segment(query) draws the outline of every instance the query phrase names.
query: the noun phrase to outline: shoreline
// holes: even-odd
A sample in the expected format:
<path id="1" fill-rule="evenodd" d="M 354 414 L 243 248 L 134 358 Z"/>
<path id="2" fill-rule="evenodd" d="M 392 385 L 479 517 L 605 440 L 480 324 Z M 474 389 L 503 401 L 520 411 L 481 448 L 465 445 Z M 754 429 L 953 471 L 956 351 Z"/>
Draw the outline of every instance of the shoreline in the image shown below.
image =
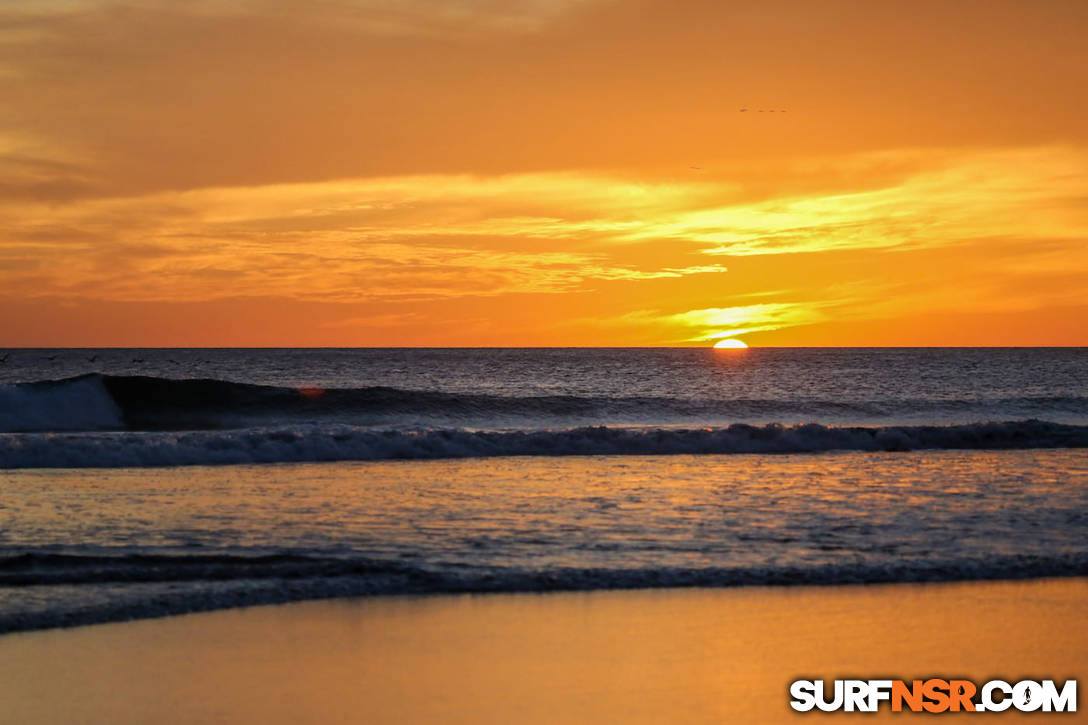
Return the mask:
<path id="1" fill-rule="evenodd" d="M 604 720 L 634 722 L 784 721 L 799 716 L 788 709 L 787 684 L 798 677 L 903 677 L 950 675 L 976 680 L 1030 676 L 1076 677 L 1088 671 L 1088 626 L 1082 614 L 1088 599 L 1088 577 L 1037 580 L 848 586 L 748 587 L 370 597 L 290 603 L 71 628 L 20 632 L 0 638 L 0 698 L 14 721 L 25 723 L 320 722 L 342 719 L 378 722 L 591 722 Z"/>
<path id="2" fill-rule="evenodd" d="M 354 581 L 338 591 L 319 588 L 343 583 L 334 579 L 301 584 L 318 587 L 317 592 L 306 593 L 284 591 L 296 582 L 289 580 L 276 583 L 274 590 L 258 591 L 244 589 L 217 594 L 227 599 L 212 600 L 206 593 L 181 593 L 168 603 L 159 600 L 150 605 L 156 611 L 132 613 L 141 604 L 124 611 L 104 605 L 99 609 L 84 607 L 71 611 L 53 612 L 28 625 L 12 615 L 0 618 L 0 642 L 13 635 L 148 621 L 265 607 L 288 606 L 299 604 L 375 599 L 408 600 L 465 596 L 543 596 L 568 594 L 629 593 L 668 591 L 724 591 L 758 589 L 776 590 L 913 586 L 930 586 L 1082 580 L 1088 583 L 1088 573 L 1081 568 L 1065 571 L 1056 567 L 1053 571 L 1027 573 L 1017 577 L 1007 570 L 988 576 L 960 577 L 940 569 L 913 571 L 913 579 L 889 572 L 882 578 L 837 580 L 822 578 L 823 571 L 782 572 L 753 581 L 737 583 L 714 583 L 722 574 L 714 570 L 685 572 L 689 581 L 678 578 L 678 583 L 650 584 L 580 585 L 576 583 L 555 585 L 553 572 L 529 573 L 524 576 L 525 584 L 489 584 L 487 574 L 479 584 L 431 589 L 394 584 L 392 589 L 382 589 L 387 583 L 370 577 Z M 548 588 L 532 586 L 535 581 L 549 581 Z M 743 571 L 725 571 L 726 576 L 741 576 Z M 641 572 L 629 572 L 630 578 L 637 578 Z M 651 572 L 645 576 L 660 577 L 660 572 Z M 168 587 L 170 582 L 154 582 Z M 30 613 L 22 619 L 35 618 Z"/>

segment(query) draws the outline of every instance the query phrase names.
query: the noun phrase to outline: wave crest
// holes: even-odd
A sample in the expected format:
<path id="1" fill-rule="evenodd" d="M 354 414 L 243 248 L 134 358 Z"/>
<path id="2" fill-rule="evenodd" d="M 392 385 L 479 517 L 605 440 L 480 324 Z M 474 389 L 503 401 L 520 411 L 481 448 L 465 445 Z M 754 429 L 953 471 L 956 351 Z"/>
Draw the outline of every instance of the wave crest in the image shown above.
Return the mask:
<path id="1" fill-rule="evenodd" d="M 261 385 L 214 379 L 173 379 L 157 377 L 91 374 L 72 378 L 0 386 L 0 432 L 94 431 L 105 430 L 160 431 L 218 430 L 311 424 L 338 424 L 379 428 L 434 428 L 571 427 L 590 424 L 657 425 L 697 425 L 745 421 L 753 423 L 819 421 L 849 423 L 920 421 L 965 423 L 973 420 L 1054 419 L 1079 423 L 1088 418 L 1088 396 L 1030 396 L 995 399 L 908 399 L 892 398 L 887 400 L 774 398 L 574 395 L 562 394 L 520 395 L 404 389 L 378 386 L 331 389 Z"/>
<path id="2" fill-rule="evenodd" d="M 561 430 L 515 431 L 473 431 L 459 430 L 375 431 L 345 426 L 313 426 L 225 431 L 15 434 L 0 435 L 0 468 L 54 467 L 59 468 L 197 465 L 515 456 L 807 453 L 838 450 L 875 452 L 932 449 L 966 449 L 983 450 L 1088 447 L 1088 426 L 1029 420 L 942 426 L 833 427 L 818 424 L 757 426 L 740 424 L 719 428 L 694 429 L 586 427 Z"/>

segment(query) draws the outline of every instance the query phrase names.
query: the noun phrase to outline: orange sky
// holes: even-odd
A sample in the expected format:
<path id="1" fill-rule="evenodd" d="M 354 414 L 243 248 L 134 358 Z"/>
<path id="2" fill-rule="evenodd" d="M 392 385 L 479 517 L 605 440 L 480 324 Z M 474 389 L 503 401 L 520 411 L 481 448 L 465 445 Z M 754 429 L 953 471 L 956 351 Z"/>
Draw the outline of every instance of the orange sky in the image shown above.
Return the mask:
<path id="1" fill-rule="evenodd" d="M 0 8 L 0 346 L 707 345 L 734 334 L 753 345 L 1088 345 L 1088 4 L 1080 0 L 915 0 L 904 4 L 866 0 L 194 0 L 7 0 Z"/>

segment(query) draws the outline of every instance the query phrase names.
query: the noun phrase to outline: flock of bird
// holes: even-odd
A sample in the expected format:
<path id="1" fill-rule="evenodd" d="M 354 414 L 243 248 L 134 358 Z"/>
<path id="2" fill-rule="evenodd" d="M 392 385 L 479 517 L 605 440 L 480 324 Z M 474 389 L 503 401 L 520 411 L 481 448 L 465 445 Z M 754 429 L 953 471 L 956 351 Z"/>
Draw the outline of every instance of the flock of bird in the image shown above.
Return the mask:
<path id="1" fill-rule="evenodd" d="M 785 109 L 758 109 L 753 112 L 764 112 L 773 113 L 777 112 L 781 113 L 785 113 L 788 111 Z M 738 112 L 744 113 L 745 112 L 749 112 L 749 109 L 745 108 L 741 108 Z"/>
<path id="2" fill-rule="evenodd" d="M 58 360 L 59 356 L 55 354 L 45 356 L 41 359 L 51 362 Z M 97 353 L 86 358 L 87 362 L 92 363 L 96 362 L 100 359 Z M 10 356 L 10 353 L 5 353 L 0 358 L 0 365 L 6 364 Z M 133 358 L 129 361 L 132 363 L 143 363 L 147 361 L 143 358 Z M 176 363 L 178 362 L 175 360 L 171 359 L 167 362 Z"/>

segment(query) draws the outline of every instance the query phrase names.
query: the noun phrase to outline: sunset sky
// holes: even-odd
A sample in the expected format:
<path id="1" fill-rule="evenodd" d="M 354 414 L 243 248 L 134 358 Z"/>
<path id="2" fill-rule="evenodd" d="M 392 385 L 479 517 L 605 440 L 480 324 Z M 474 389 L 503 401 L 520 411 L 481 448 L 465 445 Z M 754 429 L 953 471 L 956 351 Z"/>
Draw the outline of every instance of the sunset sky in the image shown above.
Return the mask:
<path id="1" fill-rule="evenodd" d="M 708 345 L 734 335 L 753 345 L 1088 345 L 1088 3 L 1083 0 L 732 0 L 132 0 L 6 0 L 0 6 L 0 346 Z"/>

